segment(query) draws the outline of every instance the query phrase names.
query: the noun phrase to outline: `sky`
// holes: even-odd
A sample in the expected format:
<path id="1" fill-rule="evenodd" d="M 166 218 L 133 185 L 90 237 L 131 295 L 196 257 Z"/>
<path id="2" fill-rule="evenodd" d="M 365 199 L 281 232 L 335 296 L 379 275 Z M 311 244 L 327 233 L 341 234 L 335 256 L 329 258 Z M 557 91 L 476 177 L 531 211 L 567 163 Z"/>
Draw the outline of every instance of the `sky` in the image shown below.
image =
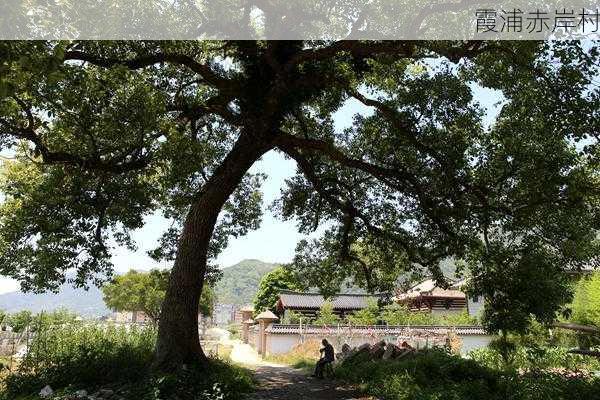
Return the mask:
<path id="1" fill-rule="evenodd" d="M 216 263 L 223 267 L 231 266 L 245 259 L 258 259 L 265 262 L 282 263 L 289 262 L 293 259 L 296 243 L 304 237 L 297 231 L 295 221 L 280 221 L 269 211 L 268 206 L 278 198 L 286 180 L 295 174 L 296 167 L 293 161 L 285 158 L 279 153 L 272 151 L 265 155 L 251 168 L 251 172 L 262 172 L 268 175 L 262 186 L 263 196 L 263 218 L 260 228 L 240 238 L 230 240 L 228 247 L 217 258 Z M 146 218 L 145 226 L 131 235 L 137 244 L 138 250 L 133 252 L 125 248 L 115 248 L 112 259 L 116 273 L 123 273 L 130 269 L 145 270 L 157 267 L 166 268 L 171 266 L 165 263 L 157 263 L 148 256 L 146 252 L 156 247 L 157 240 L 165 229 L 169 226 L 169 222 L 158 213 Z M 499 92 L 479 87 L 473 86 L 474 99 L 487 111 L 484 123 L 488 126 L 495 117 L 499 109 L 498 104 L 501 98 Z M 351 125 L 355 114 L 369 114 L 371 110 L 355 100 L 350 100 L 334 114 L 335 130 L 342 130 Z M 0 294 L 18 290 L 19 286 L 16 281 L 0 276 Z"/>

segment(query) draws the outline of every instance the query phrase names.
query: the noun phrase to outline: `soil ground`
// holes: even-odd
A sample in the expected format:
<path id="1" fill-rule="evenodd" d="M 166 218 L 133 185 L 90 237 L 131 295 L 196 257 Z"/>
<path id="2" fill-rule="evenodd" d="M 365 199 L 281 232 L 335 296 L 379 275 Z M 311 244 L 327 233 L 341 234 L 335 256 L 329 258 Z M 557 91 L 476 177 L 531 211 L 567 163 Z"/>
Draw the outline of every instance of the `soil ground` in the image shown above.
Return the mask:
<path id="1" fill-rule="evenodd" d="M 258 390 L 249 397 L 250 400 L 365 400 L 372 398 L 362 396 L 356 390 L 343 385 L 337 381 L 325 379 L 317 379 L 306 375 L 303 371 L 281 365 L 263 361 L 252 347 L 237 340 L 230 343 L 233 347 L 230 356 L 232 361 L 243 365 L 255 371 L 255 376 L 258 382 Z"/>

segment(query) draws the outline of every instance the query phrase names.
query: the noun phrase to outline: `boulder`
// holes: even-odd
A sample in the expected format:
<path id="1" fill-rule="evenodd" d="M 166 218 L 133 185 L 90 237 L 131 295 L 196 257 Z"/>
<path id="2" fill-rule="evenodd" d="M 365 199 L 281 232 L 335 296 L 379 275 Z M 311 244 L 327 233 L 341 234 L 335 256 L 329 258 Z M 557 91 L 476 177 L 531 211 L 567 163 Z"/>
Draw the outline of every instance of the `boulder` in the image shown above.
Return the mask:
<path id="1" fill-rule="evenodd" d="M 400 348 L 398 352 L 394 354 L 393 358 L 396 359 L 400 359 L 414 352 L 414 349 L 410 349 Z"/>
<path id="2" fill-rule="evenodd" d="M 361 352 L 365 350 L 370 351 L 371 347 L 372 346 L 368 343 L 365 343 L 361 345 L 356 349 L 358 351 L 356 352 Z"/>
<path id="3" fill-rule="evenodd" d="M 387 360 L 394 358 L 395 355 L 401 351 L 402 350 L 395 345 L 391 343 L 386 345 L 385 351 L 382 357 L 382 359 Z"/>
<path id="4" fill-rule="evenodd" d="M 370 350 L 370 356 L 374 359 L 380 359 L 382 358 L 384 353 L 385 353 L 385 341 L 381 341 L 372 346 Z"/>
<path id="5" fill-rule="evenodd" d="M 343 359 L 339 360 L 342 362 L 352 362 L 355 360 L 366 360 L 372 358 L 370 354 L 371 347 L 370 344 L 366 343 L 352 350 L 344 355 Z"/>

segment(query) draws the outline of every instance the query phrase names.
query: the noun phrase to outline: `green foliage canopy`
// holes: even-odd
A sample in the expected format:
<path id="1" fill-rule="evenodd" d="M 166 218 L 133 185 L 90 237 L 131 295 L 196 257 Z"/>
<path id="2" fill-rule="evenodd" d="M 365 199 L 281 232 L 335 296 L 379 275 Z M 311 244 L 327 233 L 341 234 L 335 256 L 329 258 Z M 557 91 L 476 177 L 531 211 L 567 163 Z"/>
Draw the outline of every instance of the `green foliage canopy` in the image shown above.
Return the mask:
<path id="1" fill-rule="evenodd" d="M 577 284 L 575 294 L 572 305 L 572 313 L 571 317 L 573 321 L 583 324 L 589 324 L 597 326 L 600 326 L 600 272 L 595 272 L 589 277 L 583 277 Z"/>
<path id="2" fill-rule="evenodd" d="M 109 308 L 119 311 L 143 311 L 155 323 L 158 321 L 167 286 L 170 273 L 168 270 L 161 270 L 153 269 L 148 272 L 140 272 L 131 270 L 125 274 L 115 277 L 110 283 L 106 284 L 102 287 L 104 301 Z M 203 288 L 199 306 L 199 312 L 206 316 L 211 315 L 214 303 L 214 291 L 211 286 L 207 285 Z"/>
<path id="3" fill-rule="evenodd" d="M 340 317 L 334 313 L 333 304 L 329 301 L 325 301 L 322 305 L 317 315 L 317 318 L 313 322 L 313 324 L 321 326 L 334 325 L 340 322 Z"/>
<path id="4" fill-rule="evenodd" d="M 75 283 L 81 285 L 99 275 L 109 275 L 112 243 L 133 247 L 129 232 L 142 226 L 146 215 L 159 211 L 174 221 L 153 256 L 173 260 L 186 213 L 206 191 L 208 183 L 231 154 L 247 156 L 248 166 L 266 151 L 277 150 L 296 162 L 299 174 L 288 180 L 276 209 L 282 218 L 297 220 L 302 233 L 310 234 L 321 226 L 328 227 L 321 238 L 300 242 L 294 264 L 310 286 L 324 278 L 318 286 L 330 294 L 350 278 L 369 290 L 388 289 L 396 265 L 404 269 L 424 268 L 439 277 L 441 259 L 465 259 L 474 279 L 473 291 L 490 299 L 490 312 L 483 320 L 490 329 L 522 330 L 531 316 L 547 322 L 570 296 L 562 269 L 588 263 L 598 255 L 598 136 L 600 97 L 597 81 L 600 58 L 597 42 L 386 42 L 338 41 L 284 42 L 39 42 L 0 42 L 0 147 L 14 149 L 17 159 L 5 163 L 0 188 L 6 199 L 0 208 L 0 273 L 20 280 L 26 289 L 52 288 L 64 281 L 65 270 L 76 269 Z M 237 182 L 221 211 L 206 256 L 210 262 L 231 237 L 242 235 L 259 226 L 262 175 L 247 174 Z M 476 87 L 501 92 L 502 104 L 491 122 L 473 94 Z M 341 131 L 334 125 L 334 116 L 349 100 L 363 105 L 370 112 L 355 115 L 351 126 Z M 528 278 L 542 287 L 523 287 Z"/>
<path id="5" fill-rule="evenodd" d="M 265 310 L 275 311 L 275 304 L 282 289 L 283 290 L 301 290 L 306 288 L 301 285 L 292 271 L 283 266 L 275 269 L 263 276 L 261 280 L 256 294 L 254 300 L 254 307 L 255 313 L 259 313 Z"/>

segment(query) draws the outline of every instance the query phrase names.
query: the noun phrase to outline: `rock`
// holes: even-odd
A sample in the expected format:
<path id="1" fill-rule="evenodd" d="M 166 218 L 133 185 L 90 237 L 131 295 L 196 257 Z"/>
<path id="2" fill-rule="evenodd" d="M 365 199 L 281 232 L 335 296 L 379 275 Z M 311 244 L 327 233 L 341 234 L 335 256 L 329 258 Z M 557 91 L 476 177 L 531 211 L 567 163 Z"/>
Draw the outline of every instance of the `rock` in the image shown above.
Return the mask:
<path id="1" fill-rule="evenodd" d="M 341 348 L 341 352 L 343 353 L 347 353 L 351 351 L 351 347 L 346 343 L 344 343 Z"/>
<path id="2" fill-rule="evenodd" d="M 394 359 L 400 359 L 414 352 L 414 350 L 412 349 L 404 349 L 400 348 L 398 352 L 394 355 Z"/>
<path id="3" fill-rule="evenodd" d="M 401 350 L 396 346 L 393 344 L 387 344 L 385 351 L 382 357 L 383 360 L 388 360 L 394 358 L 394 355 Z"/>
<path id="4" fill-rule="evenodd" d="M 40 390 L 39 395 L 42 398 L 46 398 L 50 397 L 53 393 L 53 392 L 52 388 L 48 385 L 45 386 L 45 387 Z"/>
<path id="5" fill-rule="evenodd" d="M 372 346 L 368 343 L 364 343 L 356 349 L 358 353 L 359 352 L 366 350 L 370 351 L 371 347 Z"/>
<path id="6" fill-rule="evenodd" d="M 409 342 L 404 341 L 401 345 L 400 347 L 404 349 L 412 349 L 414 348 L 407 343 Z"/>
<path id="7" fill-rule="evenodd" d="M 385 342 L 379 342 L 377 343 L 371 347 L 370 352 L 369 351 L 370 355 L 373 359 L 381 359 L 383 356 L 385 352 Z"/>
<path id="8" fill-rule="evenodd" d="M 86 390 L 79 390 L 75 392 L 76 397 L 80 398 L 84 398 L 87 397 L 88 394 Z"/>

